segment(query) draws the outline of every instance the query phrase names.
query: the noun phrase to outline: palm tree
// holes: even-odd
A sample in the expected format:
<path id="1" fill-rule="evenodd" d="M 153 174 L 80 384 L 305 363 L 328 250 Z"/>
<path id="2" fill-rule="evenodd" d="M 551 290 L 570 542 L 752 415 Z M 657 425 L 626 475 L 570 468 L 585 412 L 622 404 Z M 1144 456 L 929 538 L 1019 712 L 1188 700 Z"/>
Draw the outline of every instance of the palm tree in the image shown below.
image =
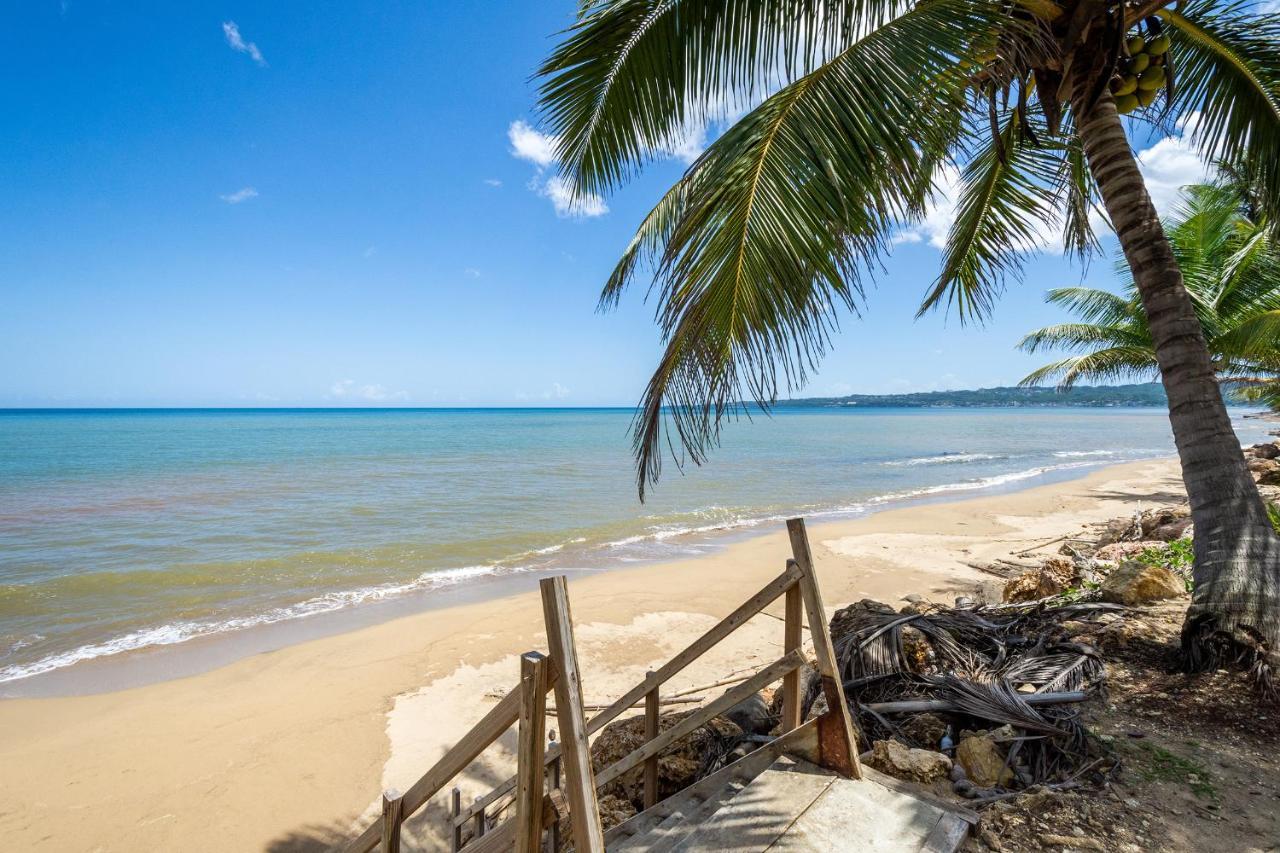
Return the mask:
<path id="1" fill-rule="evenodd" d="M 1265 400 L 1280 381 L 1280 249 L 1264 217 L 1250 207 L 1246 190 L 1237 183 L 1186 187 L 1182 206 L 1165 230 L 1184 278 L 1184 284 L 1196 309 L 1217 377 L 1239 397 Z M 1025 336 L 1018 346 L 1031 354 L 1046 349 L 1063 349 L 1080 353 L 1040 367 L 1022 380 L 1024 386 L 1054 380 L 1064 390 L 1079 381 L 1111 381 L 1124 378 L 1154 379 L 1160 376 L 1155 347 L 1136 284 L 1131 278 L 1121 294 L 1085 287 L 1051 289 L 1047 300 L 1076 314 L 1080 321 L 1044 327 Z M 1122 256 L 1117 265 L 1120 275 L 1129 269 Z"/>
<path id="2" fill-rule="evenodd" d="M 1259 195 L 1270 211 L 1280 207 L 1280 22 L 1231 0 L 984 0 L 581 0 L 579 15 L 541 69 L 541 111 L 567 179 L 580 192 L 608 192 L 693 126 L 743 107 L 747 111 L 711 144 L 646 216 L 604 289 L 602 305 L 612 305 L 645 262 L 651 263 L 665 347 L 637 413 L 634 429 L 640 491 L 658 478 L 666 445 L 679 461 L 703 461 L 746 398 L 766 409 L 781 387 L 796 388 L 829 345 L 838 306 L 857 309 L 866 274 L 873 273 L 902 223 L 920 215 L 939 176 L 959 165 L 962 184 L 941 272 L 920 310 L 947 304 L 964 319 L 983 318 L 1047 222 L 1059 222 L 1067 249 L 1083 256 L 1095 248 L 1088 215 L 1099 197 L 1128 262 L 1149 323 L 1196 528 L 1196 589 L 1182 637 L 1192 667 L 1249 649 L 1263 667 L 1280 645 L 1280 547 L 1230 424 L 1193 301 L 1146 189 L 1117 107 L 1139 122 L 1182 127 L 1208 157 L 1259 164 Z"/>

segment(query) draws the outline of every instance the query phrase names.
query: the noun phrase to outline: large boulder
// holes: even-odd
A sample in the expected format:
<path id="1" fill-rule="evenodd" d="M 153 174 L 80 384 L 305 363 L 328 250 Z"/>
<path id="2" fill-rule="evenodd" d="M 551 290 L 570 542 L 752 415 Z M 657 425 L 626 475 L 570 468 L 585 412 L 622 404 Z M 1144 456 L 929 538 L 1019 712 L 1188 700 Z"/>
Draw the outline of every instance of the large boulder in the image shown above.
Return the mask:
<path id="1" fill-rule="evenodd" d="M 1163 566 L 1151 565 L 1135 561 L 1130 561 L 1122 564 L 1103 581 L 1100 592 L 1102 600 L 1132 606 L 1137 606 L 1160 600 L 1180 597 L 1187 594 L 1185 581 Z"/>
<path id="2" fill-rule="evenodd" d="M 877 740 L 872 743 L 873 753 L 866 763 L 872 767 L 888 775 L 909 781 L 925 784 L 948 777 L 953 761 L 944 754 L 929 750 L 909 748 L 896 741 Z"/>
<path id="3" fill-rule="evenodd" d="M 1270 486 L 1280 486 L 1280 467 L 1259 475 L 1257 481 L 1259 485 Z"/>
<path id="4" fill-rule="evenodd" d="M 1247 457 L 1258 459 L 1270 459 L 1268 460 L 1280 459 L 1280 443 L 1261 443 L 1246 449 L 1245 453 Z"/>
<path id="5" fill-rule="evenodd" d="M 1045 560 L 1039 568 L 1029 570 L 1009 580 L 1004 587 L 1004 601 L 1011 603 L 1033 601 L 1061 593 L 1071 586 L 1076 574 L 1074 563 L 1069 559 L 1062 557 L 1050 557 Z"/>
<path id="6" fill-rule="evenodd" d="M 970 781 L 981 787 L 989 787 L 1012 784 L 1014 777 L 1013 771 L 1006 766 L 1006 758 L 992 738 L 986 735 L 975 735 L 961 739 L 956 750 L 956 760 L 963 766 Z"/>
<path id="7" fill-rule="evenodd" d="M 1179 539 L 1192 537 L 1194 530 L 1194 526 L 1191 518 L 1183 518 L 1176 521 L 1153 528 L 1150 533 L 1151 538 L 1163 542 L 1172 542 Z"/>

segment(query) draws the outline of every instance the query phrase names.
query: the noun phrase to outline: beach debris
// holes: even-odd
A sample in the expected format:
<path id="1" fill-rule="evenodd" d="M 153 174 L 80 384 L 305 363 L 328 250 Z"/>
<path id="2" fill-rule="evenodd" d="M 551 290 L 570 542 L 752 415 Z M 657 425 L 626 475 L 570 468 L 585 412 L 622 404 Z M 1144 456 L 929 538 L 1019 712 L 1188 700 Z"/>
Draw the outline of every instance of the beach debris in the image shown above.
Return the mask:
<path id="1" fill-rule="evenodd" d="M 957 731 L 952 790 L 974 802 L 1037 784 L 1081 783 L 1076 773 L 1100 782 L 1116 765 L 1102 745 L 1088 736 L 1080 717 L 1080 703 L 1103 688 L 1105 672 L 1099 651 L 1074 637 L 1099 631 L 1125 611 L 1121 605 L 1096 601 L 1068 601 L 1060 597 L 1023 603 L 957 607 L 929 606 L 925 612 L 900 612 L 877 601 L 864 600 L 836 612 L 830 626 L 847 698 L 863 740 L 881 751 L 872 764 L 897 767 L 902 774 L 924 761 L 909 750 L 927 751 L 944 758 L 943 747 Z M 1075 563 L 1057 557 L 1045 571 L 1063 575 L 1075 569 Z M 806 693 L 816 699 L 820 692 L 813 678 Z M 875 747 L 877 741 L 899 745 Z"/>
<path id="2" fill-rule="evenodd" d="M 1132 559 L 1122 564 L 1108 575 L 1102 583 L 1100 590 L 1102 600 L 1133 606 L 1187 595 L 1186 581 L 1167 568 Z"/>
<path id="3" fill-rule="evenodd" d="M 1140 540 L 1129 542 L 1117 542 L 1099 548 L 1093 555 L 1094 561 L 1105 561 L 1118 564 L 1151 548 L 1160 546 L 1162 542 L 1151 540 Z"/>
<path id="4" fill-rule="evenodd" d="M 872 743 L 872 753 L 863 760 L 873 768 L 894 777 L 923 784 L 928 784 L 936 780 L 948 778 L 953 764 L 952 759 L 942 753 L 930 750 L 908 747 L 894 740 L 879 740 Z"/>

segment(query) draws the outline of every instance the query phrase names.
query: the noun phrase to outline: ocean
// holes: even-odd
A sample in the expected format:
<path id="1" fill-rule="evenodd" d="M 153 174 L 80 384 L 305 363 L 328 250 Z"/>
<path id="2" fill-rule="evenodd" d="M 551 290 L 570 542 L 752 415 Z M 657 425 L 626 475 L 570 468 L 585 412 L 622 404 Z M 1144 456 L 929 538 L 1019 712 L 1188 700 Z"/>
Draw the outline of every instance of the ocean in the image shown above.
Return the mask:
<path id="1" fill-rule="evenodd" d="M 732 537 L 798 513 L 814 518 L 850 517 L 913 499 L 1030 486 L 1114 462 L 1170 455 L 1174 449 L 1166 415 L 1158 409 L 792 409 L 731 424 L 708 465 L 682 472 L 672 463 L 645 505 L 636 500 L 628 430 L 633 413 L 617 409 L 0 411 L 0 683 L 12 683 L 135 651 L 317 617 L 401 597 L 429 602 L 433 594 L 529 572 L 605 568 L 702 552 Z M 1264 424 L 1233 415 L 1242 443 L 1263 440 Z"/>

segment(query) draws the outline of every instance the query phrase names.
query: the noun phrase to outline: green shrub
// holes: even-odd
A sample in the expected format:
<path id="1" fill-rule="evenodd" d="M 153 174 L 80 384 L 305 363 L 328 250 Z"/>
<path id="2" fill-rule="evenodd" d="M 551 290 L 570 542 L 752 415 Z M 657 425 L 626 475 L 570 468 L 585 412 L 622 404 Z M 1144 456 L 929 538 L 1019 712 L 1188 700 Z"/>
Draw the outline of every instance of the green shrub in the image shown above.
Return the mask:
<path id="1" fill-rule="evenodd" d="M 1192 539 L 1184 538 L 1148 548 L 1136 555 L 1135 559 L 1149 565 L 1161 566 L 1181 576 L 1186 584 L 1187 590 L 1191 591 L 1193 584 L 1194 549 Z"/>
<path id="2" fill-rule="evenodd" d="M 1280 506 L 1275 503 L 1267 503 L 1267 509 L 1268 515 L 1273 526 L 1276 530 L 1280 534 Z"/>

